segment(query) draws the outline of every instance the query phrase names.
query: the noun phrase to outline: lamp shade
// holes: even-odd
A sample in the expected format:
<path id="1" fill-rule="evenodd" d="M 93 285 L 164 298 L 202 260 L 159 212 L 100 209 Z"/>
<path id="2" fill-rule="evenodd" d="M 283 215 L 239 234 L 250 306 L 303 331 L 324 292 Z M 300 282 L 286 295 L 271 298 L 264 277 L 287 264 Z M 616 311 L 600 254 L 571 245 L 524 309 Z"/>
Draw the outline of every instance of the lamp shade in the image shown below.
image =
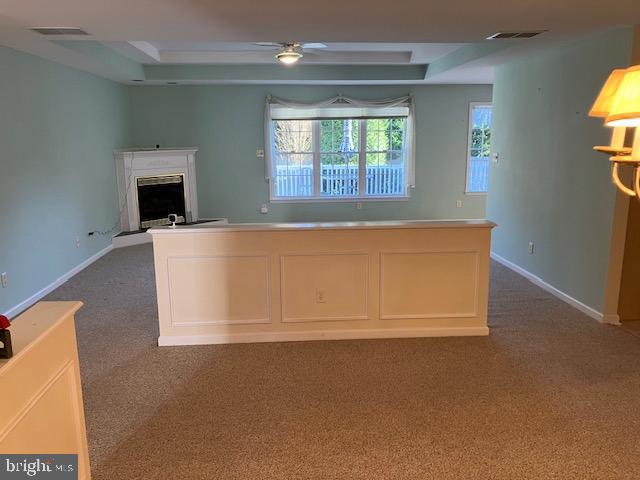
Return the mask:
<path id="1" fill-rule="evenodd" d="M 617 90 L 622 81 L 626 71 L 626 69 L 614 69 L 610 75 L 601 90 L 589 113 L 589 116 L 594 117 L 600 117 L 604 118 L 609 116 Z"/>
<path id="2" fill-rule="evenodd" d="M 605 122 L 607 126 L 621 127 L 640 126 L 640 64 L 627 69 L 618 87 L 612 103 L 611 108 Z"/>

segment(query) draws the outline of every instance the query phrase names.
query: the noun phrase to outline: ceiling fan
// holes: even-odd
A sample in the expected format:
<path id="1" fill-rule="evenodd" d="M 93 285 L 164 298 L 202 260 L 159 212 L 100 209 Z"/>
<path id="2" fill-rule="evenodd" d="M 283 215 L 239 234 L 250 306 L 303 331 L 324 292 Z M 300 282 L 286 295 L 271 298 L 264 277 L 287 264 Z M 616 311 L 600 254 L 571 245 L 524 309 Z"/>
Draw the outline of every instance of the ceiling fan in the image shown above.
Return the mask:
<path id="1" fill-rule="evenodd" d="M 262 47 L 273 48 L 277 48 L 278 52 L 275 54 L 275 58 L 282 63 L 288 65 L 294 64 L 302 58 L 304 54 L 304 50 L 319 49 L 327 48 L 327 45 L 320 43 L 308 43 L 286 42 L 256 42 L 255 45 Z"/>

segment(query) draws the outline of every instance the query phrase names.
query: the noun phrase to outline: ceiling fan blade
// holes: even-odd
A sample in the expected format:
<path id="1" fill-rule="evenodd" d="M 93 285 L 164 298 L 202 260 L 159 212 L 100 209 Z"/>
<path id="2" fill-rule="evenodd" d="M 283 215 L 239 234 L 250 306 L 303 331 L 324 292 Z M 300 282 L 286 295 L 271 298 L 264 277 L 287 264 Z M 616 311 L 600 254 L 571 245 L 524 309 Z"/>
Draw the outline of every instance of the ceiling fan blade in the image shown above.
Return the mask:
<path id="1" fill-rule="evenodd" d="M 301 46 L 305 49 L 320 49 L 327 48 L 327 45 L 326 45 L 322 43 L 305 43 Z"/>
<path id="2" fill-rule="evenodd" d="M 281 47 L 281 44 L 280 43 L 272 42 L 255 42 L 252 44 L 261 47 L 273 48 L 277 48 Z"/>

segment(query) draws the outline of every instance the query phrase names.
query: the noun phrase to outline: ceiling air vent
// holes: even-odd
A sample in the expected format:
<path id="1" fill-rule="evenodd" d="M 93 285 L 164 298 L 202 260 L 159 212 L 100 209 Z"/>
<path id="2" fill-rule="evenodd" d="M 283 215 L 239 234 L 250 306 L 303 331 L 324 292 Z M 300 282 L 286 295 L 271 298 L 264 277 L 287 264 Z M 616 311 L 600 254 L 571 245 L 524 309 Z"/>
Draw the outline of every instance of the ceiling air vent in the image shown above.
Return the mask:
<path id="1" fill-rule="evenodd" d="M 85 36 L 90 34 L 80 28 L 74 27 L 52 27 L 54 28 L 46 27 L 39 27 L 30 29 L 43 35 L 81 35 Z"/>
<path id="2" fill-rule="evenodd" d="M 547 31 L 548 30 L 540 30 L 536 31 L 516 32 L 498 32 L 486 38 L 490 40 L 497 39 L 514 39 L 531 38 L 536 36 Z"/>

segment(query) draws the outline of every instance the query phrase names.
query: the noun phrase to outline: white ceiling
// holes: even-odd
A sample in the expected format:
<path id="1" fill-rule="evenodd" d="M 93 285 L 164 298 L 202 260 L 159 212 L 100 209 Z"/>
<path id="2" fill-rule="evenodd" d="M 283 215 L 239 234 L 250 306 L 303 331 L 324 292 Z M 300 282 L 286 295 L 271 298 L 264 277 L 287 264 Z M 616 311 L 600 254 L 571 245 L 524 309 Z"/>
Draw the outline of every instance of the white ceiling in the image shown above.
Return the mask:
<path id="1" fill-rule="evenodd" d="M 80 26 L 98 38 L 111 41 L 242 42 L 303 40 L 310 42 L 358 42 L 461 43 L 476 42 L 501 29 L 546 29 L 578 33 L 595 29 L 640 22 L 640 6 L 638 0 L 609 0 L 404 0 L 395 3 L 381 0 L 324 0 L 320 2 L 292 0 L 62 0 L 1 0 L 0 13 L 26 26 Z"/>
<path id="2" fill-rule="evenodd" d="M 101 67 L 87 65 L 79 55 L 54 45 L 48 39 L 30 31 L 30 27 L 80 27 L 91 34 L 90 40 L 98 41 L 137 62 L 148 64 L 166 63 L 181 64 L 274 63 L 273 50 L 255 46 L 253 42 L 323 42 L 329 48 L 305 52 L 304 63 L 333 65 L 382 64 L 399 65 L 428 64 L 469 43 L 486 42 L 486 37 L 498 31 L 550 30 L 539 38 L 523 41 L 541 48 L 599 30 L 640 23 L 640 0 L 404 0 L 395 3 L 381 0 L 324 0 L 320 2 L 288 0 L 0 0 L 0 43 L 90 71 Z M 492 65 L 485 63 L 457 67 L 439 79 L 441 83 L 460 82 L 486 83 L 491 81 Z"/>

